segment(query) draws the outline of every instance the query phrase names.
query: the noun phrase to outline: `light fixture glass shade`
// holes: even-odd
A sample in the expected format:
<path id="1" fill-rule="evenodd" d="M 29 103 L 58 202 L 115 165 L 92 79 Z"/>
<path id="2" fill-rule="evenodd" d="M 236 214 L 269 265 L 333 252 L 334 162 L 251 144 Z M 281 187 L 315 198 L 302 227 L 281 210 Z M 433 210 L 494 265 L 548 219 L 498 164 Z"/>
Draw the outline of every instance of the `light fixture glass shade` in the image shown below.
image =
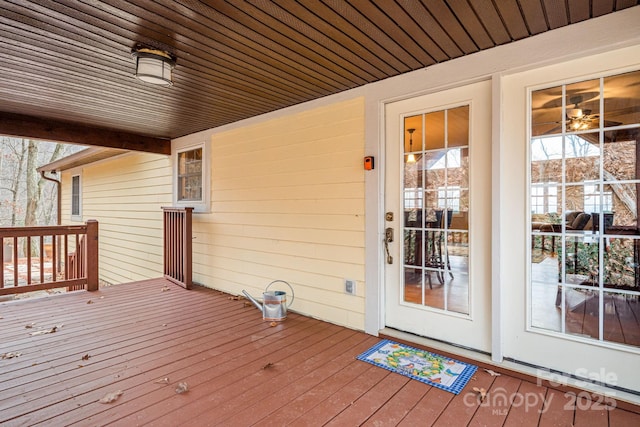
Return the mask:
<path id="1" fill-rule="evenodd" d="M 136 76 L 138 79 L 148 83 L 164 86 L 170 86 L 173 84 L 172 79 L 172 70 L 175 65 L 174 60 L 165 52 L 149 49 L 141 49 L 132 53 L 136 61 Z"/>
<path id="2" fill-rule="evenodd" d="M 413 153 L 409 153 L 407 157 L 407 163 L 415 163 L 416 161 L 415 155 Z"/>

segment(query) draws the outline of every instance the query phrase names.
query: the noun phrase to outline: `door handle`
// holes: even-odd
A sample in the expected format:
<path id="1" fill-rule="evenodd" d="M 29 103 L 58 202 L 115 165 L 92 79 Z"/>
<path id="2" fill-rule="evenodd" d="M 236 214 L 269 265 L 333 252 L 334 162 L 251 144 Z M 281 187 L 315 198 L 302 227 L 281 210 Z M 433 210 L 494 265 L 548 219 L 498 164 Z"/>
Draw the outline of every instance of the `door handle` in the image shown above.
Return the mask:
<path id="1" fill-rule="evenodd" d="M 386 254 L 386 262 L 389 264 L 393 264 L 393 258 L 390 254 L 388 244 L 394 241 L 394 232 L 393 228 L 389 227 L 385 229 L 385 233 L 384 242 Z"/>
<path id="2" fill-rule="evenodd" d="M 385 242 L 390 243 L 394 241 L 394 232 L 393 228 L 389 227 L 385 229 Z"/>

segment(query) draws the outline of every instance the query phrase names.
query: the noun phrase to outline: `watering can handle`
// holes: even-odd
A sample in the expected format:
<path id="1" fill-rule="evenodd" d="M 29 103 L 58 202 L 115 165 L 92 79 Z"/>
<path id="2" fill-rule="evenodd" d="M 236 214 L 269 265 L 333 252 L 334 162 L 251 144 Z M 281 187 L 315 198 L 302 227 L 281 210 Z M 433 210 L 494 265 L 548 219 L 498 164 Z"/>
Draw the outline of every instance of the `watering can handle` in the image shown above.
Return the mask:
<path id="1" fill-rule="evenodd" d="M 287 285 L 291 291 L 291 301 L 287 303 L 287 308 L 289 308 L 293 302 L 295 297 L 294 294 L 294 292 L 292 286 L 287 282 L 283 280 L 274 280 L 276 281 L 272 281 L 265 289 L 265 292 L 269 290 L 269 287 L 275 283 L 279 283 L 277 282 L 283 283 Z"/>

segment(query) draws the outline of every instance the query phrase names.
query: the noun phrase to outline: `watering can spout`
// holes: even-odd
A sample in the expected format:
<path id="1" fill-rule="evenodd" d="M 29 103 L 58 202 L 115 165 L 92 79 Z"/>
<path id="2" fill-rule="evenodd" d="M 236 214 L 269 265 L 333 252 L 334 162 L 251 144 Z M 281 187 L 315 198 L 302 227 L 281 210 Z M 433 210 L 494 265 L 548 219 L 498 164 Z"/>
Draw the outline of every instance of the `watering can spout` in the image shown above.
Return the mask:
<path id="1" fill-rule="evenodd" d="M 246 290 L 242 290 L 242 292 L 257 308 L 261 311 L 263 311 L 263 308 L 261 304 L 249 294 Z"/>

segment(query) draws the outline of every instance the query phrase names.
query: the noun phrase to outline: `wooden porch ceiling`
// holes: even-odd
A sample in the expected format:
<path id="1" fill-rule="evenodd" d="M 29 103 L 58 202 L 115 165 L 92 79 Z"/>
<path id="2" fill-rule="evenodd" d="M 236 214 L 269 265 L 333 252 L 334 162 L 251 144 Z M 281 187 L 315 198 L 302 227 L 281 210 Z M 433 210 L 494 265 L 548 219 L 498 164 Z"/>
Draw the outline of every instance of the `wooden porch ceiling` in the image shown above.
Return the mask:
<path id="1" fill-rule="evenodd" d="M 227 0 L 191 1 L 181 0 L 60 0 L 54 1 L 0 0 L 0 134 L 166 153 L 169 139 L 234 122 L 342 91 L 637 5 L 637 0 L 558 1 L 554 0 L 365 0 L 350 2 L 342 0 Z M 135 80 L 131 49 L 139 43 L 167 51 L 177 57 L 173 88 L 158 88 Z M 67 131 L 65 124 L 73 124 L 74 131 Z"/>
<path id="2" fill-rule="evenodd" d="M 639 407 L 617 401 L 616 408 L 603 406 L 611 400 L 596 399 L 592 402 L 571 393 L 536 385 L 534 380 L 504 373 L 495 377 L 480 367 L 458 396 L 354 359 L 380 340 L 375 337 L 293 313 L 272 328 L 259 311 L 216 290 L 198 287 L 188 292 L 161 278 L 107 287 L 91 294 L 83 291 L 37 299 L 0 303 L 0 354 L 19 353 L 18 357 L 0 357 L 0 422 L 1 426 L 136 425 L 171 426 L 231 425 L 235 426 L 334 425 L 462 426 L 466 425 L 511 426 L 561 425 L 640 426 Z M 119 390 L 123 393 L 113 404 L 98 403 L 100 398 Z M 488 397 L 482 405 L 473 387 L 487 389 Z M 186 382 L 188 391 L 179 395 L 175 391 L 180 382 Z M 57 326 L 56 333 L 37 334 Z"/>

